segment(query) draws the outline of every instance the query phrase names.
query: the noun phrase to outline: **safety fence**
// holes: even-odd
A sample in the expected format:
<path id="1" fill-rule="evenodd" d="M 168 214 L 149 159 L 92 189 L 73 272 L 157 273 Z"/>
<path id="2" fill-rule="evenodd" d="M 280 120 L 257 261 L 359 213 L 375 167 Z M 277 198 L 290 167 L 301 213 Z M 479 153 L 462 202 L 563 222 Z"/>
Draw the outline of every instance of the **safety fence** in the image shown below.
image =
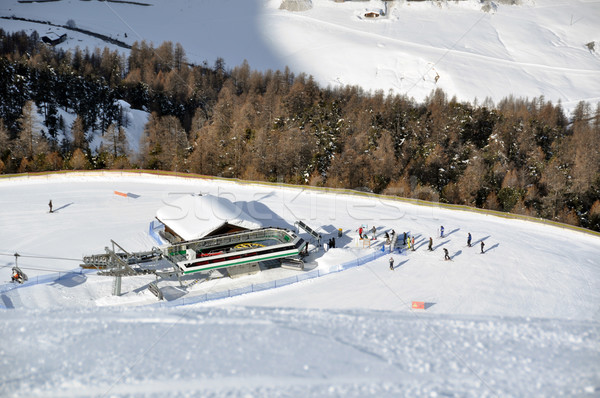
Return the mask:
<path id="1" fill-rule="evenodd" d="M 258 292 L 290 285 L 296 283 L 306 280 L 312 279 L 354 268 L 375 260 L 389 253 L 389 251 L 378 250 L 362 257 L 354 259 L 332 267 L 328 269 L 318 269 L 311 271 L 304 272 L 294 276 L 238 288 L 212 292 L 190 297 L 183 297 L 170 301 L 161 301 L 150 306 L 159 307 L 173 307 L 200 303 L 227 298 L 238 296 L 254 292 Z"/>

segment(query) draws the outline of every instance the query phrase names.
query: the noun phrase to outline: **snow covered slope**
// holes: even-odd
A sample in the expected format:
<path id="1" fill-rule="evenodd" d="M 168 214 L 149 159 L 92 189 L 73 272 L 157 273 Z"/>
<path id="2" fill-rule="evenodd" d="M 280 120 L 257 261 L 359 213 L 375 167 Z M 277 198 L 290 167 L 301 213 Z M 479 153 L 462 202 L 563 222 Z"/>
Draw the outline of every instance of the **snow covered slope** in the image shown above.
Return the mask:
<path id="1" fill-rule="evenodd" d="M 49 2 L 22 2 L 6 0 L 0 8 L 0 15 L 52 22 L 64 26 L 70 18 L 80 28 L 103 34 L 130 44 L 144 39 L 157 45 L 168 40 L 182 43 L 191 62 L 211 64 L 221 56 L 231 68 L 246 59 L 255 70 L 282 69 L 287 65 L 295 72 L 311 74 L 323 85 L 359 85 L 368 90 L 390 90 L 421 100 L 438 86 L 461 100 L 473 101 L 476 97 L 480 102 L 487 97 L 497 101 L 510 95 L 532 98 L 542 95 L 554 102 L 561 101 L 568 111 L 581 99 L 594 103 L 600 100 L 600 35 L 596 27 L 600 25 L 600 2 L 584 0 L 521 0 L 519 5 L 509 5 L 507 1 L 492 1 L 486 13 L 480 0 L 423 2 L 381 1 L 336 3 L 330 0 L 312 0 L 312 8 L 306 11 L 294 12 L 280 9 L 281 0 L 148 0 L 137 2 L 57 1 Z M 63 34 L 64 29 L 33 23 L 1 20 L 0 25 L 7 30 L 36 29 L 41 33 Z M 98 39 L 68 30 L 69 39 L 60 47 L 71 48 L 99 45 Z M 384 14 L 377 18 L 366 18 L 365 14 L 371 11 Z"/>
<path id="2" fill-rule="evenodd" d="M 416 251 L 393 254 L 396 270 L 388 270 L 388 255 L 363 266 L 272 290 L 180 308 L 131 307 L 132 299 L 149 300 L 153 297 L 136 278 L 124 278 L 124 296 L 110 297 L 112 281 L 92 274 L 26 287 L 1 286 L 0 297 L 6 309 L 0 311 L 0 395 L 5 396 L 384 396 L 596 396 L 600 391 L 600 238 L 591 235 L 544 225 L 434 207 L 423 207 L 388 200 L 275 186 L 243 185 L 225 181 L 113 173 L 81 173 L 0 180 L 0 272 L 8 279 L 15 251 L 22 255 L 18 262 L 32 278 L 75 267 L 83 254 L 101 253 L 111 238 L 130 250 L 144 250 L 155 244 L 146 232 L 157 208 L 186 192 L 202 192 L 226 197 L 263 223 L 286 227 L 301 219 L 330 238 L 339 227 L 345 230 L 335 249 L 311 255 L 318 268 L 327 269 L 358 253 L 370 251 L 356 246 L 356 230 L 361 224 L 378 227 L 378 235 L 392 228 L 415 236 Z M 218 279 L 208 288 L 214 291 L 233 287 L 234 280 Z M 427 310 L 411 310 L 412 301 L 427 302 Z M 47 214 L 47 201 L 52 198 L 57 213 Z M 454 261 L 443 261 L 442 247 L 447 248 Z M 472 232 L 474 247 L 466 247 L 466 233 Z M 429 235 L 434 238 L 434 252 L 426 251 Z M 446 238 L 437 237 L 440 224 L 445 226 Z M 114 195 L 114 190 L 136 194 L 129 197 Z M 480 254 L 480 241 L 485 242 L 486 254 Z"/>

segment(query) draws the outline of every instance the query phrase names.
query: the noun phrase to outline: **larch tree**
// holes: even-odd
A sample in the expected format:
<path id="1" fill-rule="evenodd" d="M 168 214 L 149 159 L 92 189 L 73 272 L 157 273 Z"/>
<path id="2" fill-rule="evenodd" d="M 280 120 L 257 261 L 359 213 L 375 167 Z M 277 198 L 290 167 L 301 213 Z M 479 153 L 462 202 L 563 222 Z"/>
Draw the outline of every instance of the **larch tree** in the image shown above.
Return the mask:
<path id="1" fill-rule="evenodd" d="M 0 118 L 0 173 L 4 172 L 6 165 L 3 159 L 7 160 L 11 151 L 10 146 L 10 142 L 8 132 L 5 127 L 3 119 Z"/>
<path id="2" fill-rule="evenodd" d="M 373 153 L 372 166 L 373 176 L 372 189 L 376 192 L 380 192 L 390 183 L 397 173 L 397 165 L 395 155 L 393 139 L 389 131 L 385 130 L 381 135 L 378 141 L 378 145 Z"/>
<path id="3" fill-rule="evenodd" d="M 189 145 L 186 133 L 178 119 L 173 116 L 167 116 L 159 117 L 156 113 L 152 113 L 145 127 L 140 143 L 141 161 L 145 166 L 153 169 L 174 170 L 187 171 L 187 160 L 189 149 Z"/>
<path id="4" fill-rule="evenodd" d="M 8 132 L 4 124 L 4 120 L 0 118 L 0 158 L 1 158 L 6 155 L 10 150 L 9 145 L 10 141 L 9 137 Z"/>
<path id="5" fill-rule="evenodd" d="M 74 121 L 71 127 L 72 145 L 73 149 L 88 150 L 89 146 L 84 127 L 84 123 L 82 118 L 78 115 Z"/>
<path id="6" fill-rule="evenodd" d="M 186 65 L 187 61 L 185 51 L 183 47 L 180 43 L 176 43 L 173 55 L 174 59 L 174 67 L 179 70 L 180 69 Z"/>
<path id="7" fill-rule="evenodd" d="M 572 151 L 571 154 L 573 190 L 583 192 L 594 183 L 600 174 L 600 130 L 599 126 L 600 122 L 596 120 L 600 115 L 600 104 L 595 117 L 592 116 L 591 110 L 586 106 L 579 118 L 574 120 L 572 129 L 573 133 L 569 147 Z"/>
<path id="8" fill-rule="evenodd" d="M 547 194 L 543 197 L 542 202 L 544 212 L 543 216 L 553 219 L 556 218 L 559 212 L 564 205 L 563 197 L 567 192 L 569 184 L 569 170 L 568 165 L 561 161 L 559 156 L 553 157 L 545 168 L 540 181 Z"/>
<path id="9" fill-rule="evenodd" d="M 278 136 L 277 141 L 272 149 L 278 154 L 277 158 L 277 162 L 274 166 L 277 170 L 277 180 L 283 178 L 285 182 L 301 183 L 305 181 L 310 171 L 310 161 L 313 155 L 312 148 L 314 148 L 314 136 L 306 131 L 293 127 L 280 132 L 271 132 Z"/>
<path id="10" fill-rule="evenodd" d="M 174 51 L 172 42 L 166 41 L 161 44 L 154 52 L 154 59 L 156 71 L 168 72 L 175 68 L 175 64 Z"/>
<path id="11" fill-rule="evenodd" d="M 190 157 L 190 165 L 191 171 L 198 173 L 210 175 L 221 175 L 221 163 L 220 158 L 221 154 L 219 142 L 220 140 L 216 131 L 213 127 L 208 125 L 203 127 L 195 133 L 197 138 L 194 144 L 194 149 Z"/>
<path id="12" fill-rule="evenodd" d="M 483 185 L 483 178 L 486 172 L 485 164 L 481 154 L 477 151 L 474 151 L 474 156 L 472 156 L 465 170 L 459 178 L 457 183 L 458 195 L 461 199 L 462 204 L 473 206 L 477 204 L 478 194 Z"/>
<path id="13" fill-rule="evenodd" d="M 182 127 L 179 119 L 173 116 L 164 116 L 161 121 L 161 129 L 160 131 L 161 141 L 165 143 L 166 150 L 163 153 L 163 162 L 167 167 L 168 170 L 175 170 L 186 171 L 187 168 L 186 163 L 189 145 L 185 131 Z"/>
<path id="14" fill-rule="evenodd" d="M 16 146 L 17 152 L 21 157 L 33 158 L 37 154 L 44 154 L 47 152 L 48 148 L 47 140 L 43 137 L 36 120 L 36 108 L 33 101 L 27 101 L 23 107 L 21 117 L 17 120 L 20 128 Z"/>
<path id="15" fill-rule="evenodd" d="M 73 153 L 70 159 L 69 160 L 69 164 L 71 168 L 71 169 L 78 170 L 88 169 L 90 168 L 90 164 L 86 156 L 80 148 L 76 148 Z"/>
<path id="16" fill-rule="evenodd" d="M 212 144 L 219 148 L 222 171 L 226 177 L 235 177 L 239 169 L 239 165 L 243 156 L 244 138 L 240 126 L 241 121 L 240 118 L 238 98 L 235 94 L 235 90 L 232 79 L 228 79 L 225 83 L 219 95 L 218 100 L 213 110 L 212 122 L 211 129 L 215 129 L 218 139 Z"/>
<path id="17" fill-rule="evenodd" d="M 126 134 L 124 129 L 113 124 L 110 124 L 107 129 L 102 139 L 103 143 L 114 158 L 121 156 L 127 156 L 129 151 L 128 150 L 128 144 Z"/>

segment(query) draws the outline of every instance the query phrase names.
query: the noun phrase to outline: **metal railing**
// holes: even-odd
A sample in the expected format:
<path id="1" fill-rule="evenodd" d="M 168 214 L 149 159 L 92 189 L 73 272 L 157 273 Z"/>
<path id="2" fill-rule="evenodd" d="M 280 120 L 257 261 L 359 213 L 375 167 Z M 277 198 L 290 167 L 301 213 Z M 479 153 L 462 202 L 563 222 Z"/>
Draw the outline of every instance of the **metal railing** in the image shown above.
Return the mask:
<path id="1" fill-rule="evenodd" d="M 367 255 L 332 267 L 326 270 L 318 269 L 299 274 L 294 276 L 271 281 L 258 284 L 254 284 L 244 287 L 196 295 L 191 297 L 184 297 L 170 301 L 163 301 L 149 305 L 151 306 L 166 307 L 172 307 L 200 303 L 215 300 L 238 296 L 244 294 L 272 289 L 289 285 L 303 281 L 339 272 L 366 264 L 388 254 L 388 251 L 377 251 Z"/>
<path id="2" fill-rule="evenodd" d="M 161 301 L 157 303 L 150 304 L 150 306 L 167 307 L 171 307 L 198 303 L 237 296 L 248 293 L 257 292 L 289 285 L 303 281 L 324 276 L 360 266 L 377 259 L 389 253 L 387 250 L 385 251 L 377 251 L 362 257 L 351 260 L 325 270 L 321 269 L 300 273 L 294 276 L 239 288 L 207 293 L 190 297 L 184 297 L 170 301 Z M 29 280 L 22 284 L 10 283 L 0 285 L 0 294 L 6 293 L 14 289 L 31 286 L 39 284 L 55 283 L 63 281 L 68 281 L 76 277 L 95 272 L 97 271 L 93 269 L 79 269 L 68 271 L 48 274 L 30 277 Z M 0 299 L 0 309 L 5 309 L 7 308 Z"/>

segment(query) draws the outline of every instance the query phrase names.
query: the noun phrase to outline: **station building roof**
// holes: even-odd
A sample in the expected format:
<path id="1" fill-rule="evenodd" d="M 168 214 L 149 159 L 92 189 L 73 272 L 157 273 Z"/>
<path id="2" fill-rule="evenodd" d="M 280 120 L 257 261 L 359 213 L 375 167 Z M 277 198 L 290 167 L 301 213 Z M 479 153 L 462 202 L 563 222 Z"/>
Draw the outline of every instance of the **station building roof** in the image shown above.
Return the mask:
<path id="1" fill-rule="evenodd" d="M 246 213 L 239 207 L 227 198 L 206 194 L 187 194 L 168 202 L 156 212 L 156 218 L 165 225 L 165 229 L 183 240 L 193 240 L 211 236 L 244 230 L 261 228 L 262 224 Z"/>

